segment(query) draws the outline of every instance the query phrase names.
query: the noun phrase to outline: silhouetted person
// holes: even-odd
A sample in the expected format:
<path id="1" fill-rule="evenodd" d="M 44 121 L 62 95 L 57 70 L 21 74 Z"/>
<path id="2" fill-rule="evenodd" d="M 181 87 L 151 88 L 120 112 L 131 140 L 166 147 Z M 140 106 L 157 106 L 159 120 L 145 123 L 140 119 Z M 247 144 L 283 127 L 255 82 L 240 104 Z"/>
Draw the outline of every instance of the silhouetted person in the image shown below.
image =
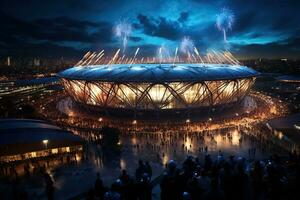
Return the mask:
<path id="1" fill-rule="evenodd" d="M 110 191 L 106 192 L 104 196 L 104 200 L 121 200 L 121 196 L 120 192 L 121 188 L 121 182 L 118 178 L 118 180 L 112 184 L 111 189 Z"/>
<path id="2" fill-rule="evenodd" d="M 267 189 L 267 198 L 270 199 L 281 199 L 281 195 L 282 187 L 280 179 L 280 176 L 278 171 L 276 171 L 275 167 L 271 164 L 270 163 L 267 167 L 267 174 L 265 178 Z"/>
<path id="3" fill-rule="evenodd" d="M 102 178 L 101 180 L 100 175 L 101 174 L 97 173 L 97 176 L 94 186 L 95 195 L 100 199 L 102 200 L 104 198 L 105 188 L 104 189 Z"/>
<path id="4" fill-rule="evenodd" d="M 241 164 L 240 162 L 238 165 L 237 163 L 237 171 L 235 176 L 234 177 L 234 184 L 233 186 L 235 191 L 234 195 L 234 199 L 240 200 L 241 199 L 247 199 L 249 195 L 248 194 L 248 175 L 245 173 L 242 162 Z"/>
<path id="5" fill-rule="evenodd" d="M 127 200 L 133 200 L 137 199 L 137 195 L 136 186 L 133 179 L 128 175 L 126 170 L 122 170 L 122 173 L 120 177 L 118 178 L 121 180 L 122 184 L 122 199 Z"/>
<path id="6" fill-rule="evenodd" d="M 139 192 L 138 199 L 141 200 L 151 200 L 152 198 L 152 186 L 150 182 L 150 179 L 147 173 L 144 173 L 142 176 L 141 181 L 138 182 L 138 194 Z"/>
<path id="7" fill-rule="evenodd" d="M 181 190 L 177 187 L 179 186 L 178 183 L 179 183 L 177 175 L 178 175 L 177 170 L 177 165 L 175 161 L 171 160 L 170 160 L 167 165 L 167 170 L 163 175 L 163 176 L 162 180 L 160 184 L 161 192 L 161 200 L 166 200 L 171 199 L 176 200 L 180 198 L 180 194 L 183 194 L 177 192 Z M 183 184 L 185 185 L 184 182 Z"/>
<path id="8" fill-rule="evenodd" d="M 233 184 L 234 179 L 233 175 L 233 171 L 228 163 L 225 163 L 221 172 L 220 177 L 220 185 L 222 190 L 224 191 L 226 199 L 232 199 L 235 191 L 236 191 L 234 187 L 233 186 L 234 182 Z"/>
<path id="9" fill-rule="evenodd" d="M 211 181 L 211 188 L 205 195 L 204 193 L 203 199 L 208 200 L 224 200 L 225 198 L 224 194 L 222 190 L 220 190 L 218 180 L 217 178 L 213 178 Z"/>
<path id="10" fill-rule="evenodd" d="M 201 198 L 201 194 L 202 192 L 200 188 L 198 186 L 198 180 L 196 176 L 193 176 L 193 177 L 189 179 L 187 183 L 186 188 L 190 195 L 192 199 L 199 199 Z"/>
<path id="11" fill-rule="evenodd" d="M 152 168 L 149 163 L 150 162 L 146 161 L 145 166 L 145 173 L 147 173 L 151 181 L 152 175 Z"/>
<path id="12" fill-rule="evenodd" d="M 46 185 L 46 195 L 48 200 L 52 200 L 54 197 L 54 188 L 53 184 L 54 184 L 52 179 L 50 175 L 47 173 L 45 173 L 44 178 Z"/>
<path id="13" fill-rule="evenodd" d="M 256 161 L 254 165 L 254 167 L 250 174 L 251 180 L 252 195 L 252 199 L 262 199 L 263 191 L 263 169 L 260 163 L 260 161 Z"/>
<path id="14" fill-rule="evenodd" d="M 135 177 L 136 175 L 136 181 L 140 181 L 142 177 L 143 173 L 145 173 L 145 166 L 142 160 L 139 160 L 139 165 L 137 169 L 136 170 Z"/>

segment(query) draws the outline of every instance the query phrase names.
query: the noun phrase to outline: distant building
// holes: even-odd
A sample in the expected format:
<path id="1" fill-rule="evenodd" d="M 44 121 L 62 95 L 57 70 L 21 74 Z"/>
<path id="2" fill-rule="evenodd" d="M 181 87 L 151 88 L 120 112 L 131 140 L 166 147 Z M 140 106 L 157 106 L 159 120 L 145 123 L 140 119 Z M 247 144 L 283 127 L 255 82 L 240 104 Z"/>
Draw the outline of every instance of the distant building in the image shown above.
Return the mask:
<path id="1" fill-rule="evenodd" d="M 50 124 L 44 121 L 27 119 L 2 119 L 0 122 L 0 163 L 6 163 L 18 161 L 24 161 L 30 159 L 40 159 L 46 157 L 57 155 L 66 154 L 74 154 L 78 152 L 82 152 L 83 144 L 83 140 L 78 136 L 72 134 L 71 132 L 63 130 L 56 126 Z"/>

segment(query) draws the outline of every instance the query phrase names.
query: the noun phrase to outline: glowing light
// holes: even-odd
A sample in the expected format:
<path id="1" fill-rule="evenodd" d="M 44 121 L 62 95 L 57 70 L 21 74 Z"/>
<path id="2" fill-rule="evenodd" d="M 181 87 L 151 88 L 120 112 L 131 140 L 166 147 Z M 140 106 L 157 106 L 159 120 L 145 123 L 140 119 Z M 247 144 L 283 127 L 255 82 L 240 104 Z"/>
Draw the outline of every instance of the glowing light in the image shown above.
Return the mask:
<path id="1" fill-rule="evenodd" d="M 193 148 L 192 143 L 192 141 L 190 137 L 186 137 L 185 140 L 184 145 L 186 148 L 186 150 L 191 151 L 192 151 L 192 146 Z"/>
<path id="2" fill-rule="evenodd" d="M 49 143 L 48 139 L 43 140 L 42 142 L 45 146 L 47 149 L 48 141 Z"/>
<path id="3" fill-rule="evenodd" d="M 136 145 L 137 144 L 137 140 L 136 137 L 132 137 L 131 140 L 132 145 Z"/>
<path id="4" fill-rule="evenodd" d="M 69 117 L 71 117 L 75 116 L 75 113 L 73 111 L 69 111 L 68 114 Z"/>
<path id="5" fill-rule="evenodd" d="M 192 53 L 194 49 L 194 42 L 188 37 L 184 37 L 181 42 L 180 45 L 180 51 L 185 54 L 187 54 L 187 55 Z"/>
<path id="6" fill-rule="evenodd" d="M 215 136 L 214 139 L 216 143 L 217 146 L 221 147 L 223 143 L 223 139 L 221 135 L 219 134 Z"/>
<path id="7" fill-rule="evenodd" d="M 232 133 L 232 145 L 238 146 L 240 141 L 240 137 L 241 137 L 238 131 L 236 130 L 235 129 Z"/>
<path id="8" fill-rule="evenodd" d="M 201 57 L 201 56 L 198 50 L 194 45 L 193 41 L 186 37 L 181 41 L 180 46 L 175 48 L 175 53 L 173 59 L 171 56 L 170 51 L 166 46 L 162 45 L 158 48 L 156 57 L 146 57 L 138 58 L 137 56 L 140 50 L 139 46 L 134 53 L 133 57 L 126 57 L 123 51 L 123 56 L 119 56 L 120 50 L 119 48 L 112 58 L 108 57 L 104 57 L 104 50 L 97 52 L 89 53 L 88 56 L 83 56 L 81 60 L 75 65 L 74 71 L 78 71 L 85 67 L 93 68 L 94 65 L 104 64 L 108 65 L 117 64 L 130 64 L 130 65 L 138 63 L 161 63 L 166 62 L 175 64 L 175 62 L 203 63 L 227 63 L 233 65 L 238 65 L 239 63 L 237 59 L 228 51 L 220 52 L 213 50 L 209 50 L 206 56 Z M 178 55 L 178 50 L 184 54 L 184 57 Z M 112 70 L 108 68 L 107 70 Z"/>
<path id="9" fill-rule="evenodd" d="M 173 63 L 173 67 L 175 64 L 178 52 L 178 47 L 176 47 L 175 52 Z"/>
<path id="10" fill-rule="evenodd" d="M 172 62 L 171 59 L 169 49 L 167 48 L 163 45 L 162 44 L 158 50 L 156 59 L 157 58 L 158 58 L 160 65 L 163 62 Z"/>
<path id="11" fill-rule="evenodd" d="M 53 154 L 57 154 L 58 153 L 58 149 L 56 148 L 57 149 L 52 149 L 51 152 Z"/>
<path id="12" fill-rule="evenodd" d="M 120 160 L 120 164 L 121 170 L 127 169 L 126 168 L 126 161 L 125 160 L 121 158 Z"/>
<path id="13" fill-rule="evenodd" d="M 276 136 L 280 139 L 282 139 L 284 136 L 282 132 L 280 131 L 274 130 L 274 132 L 275 136 Z"/>
<path id="14" fill-rule="evenodd" d="M 46 139 L 42 141 L 43 143 L 43 144 L 47 145 L 49 141 Z"/>
<path id="15" fill-rule="evenodd" d="M 158 84 L 154 86 L 148 91 L 150 92 L 148 92 L 151 99 L 155 102 L 160 102 L 165 101 L 168 96 L 170 95 L 170 92 L 165 86 Z"/>
<path id="16" fill-rule="evenodd" d="M 256 78 L 248 78 L 236 80 L 225 80 L 205 81 L 205 83 L 194 83 L 186 81 L 178 82 L 180 79 L 173 82 L 153 84 L 152 79 L 147 82 L 139 83 L 121 82 L 123 83 L 113 82 L 83 80 L 71 80 L 67 78 L 62 81 L 66 90 L 76 101 L 91 105 L 124 108 L 159 109 L 180 108 L 184 108 L 188 106 L 195 107 L 214 105 L 219 105 L 225 103 L 232 102 L 241 99 L 247 93 L 254 82 Z M 170 69 L 176 74 L 182 73 L 185 77 L 185 70 L 189 71 L 186 64 L 170 65 L 155 65 L 140 64 L 142 65 L 133 64 L 139 62 L 135 57 L 139 51 L 137 47 L 133 58 L 128 58 L 124 59 L 124 54 L 121 58 L 119 55 L 120 49 L 118 49 L 112 58 L 106 58 L 108 64 L 94 67 L 89 66 L 86 73 L 89 76 L 94 74 L 94 70 L 110 74 L 120 74 L 130 71 L 138 76 L 150 72 L 154 74 L 154 80 L 156 77 L 156 68 L 160 78 L 160 73 L 168 73 Z M 189 50 L 195 53 L 190 56 L 191 62 L 206 62 L 208 59 L 210 63 L 224 63 L 229 60 L 232 64 L 236 62 L 228 51 L 223 54 L 213 51 L 209 52 L 202 60 L 197 49 L 194 47 Z M 164 57 L 171 62 L 175 62 L 178 49 L 175 52 L 175 58 L 170 59 L 164 52 L 164 46 L 158 49 L 160 60 Z M 200 65 L 196 64 L 192 66 L 198 72 L 198 68 L 203 68 L 204 71 L 209 68 L 214 68 L 216 65 Z M 125 65 L 113 64 L 111 63 L 121 63 L 120 59 L 129 64 Z M 82 66 L 83 70 L 83 79 L 85 76 L 85 70 Z M 100 53 L 91 53 L 91 55 L 97 55 Z M 151 58 L 144 59 L 152 62 Z M 75 73 L 73 68 L 70 73 Z M 74 114 L 70 112 L 70 117 Z M 77 67 L 76 70 L 82 70 Z M 118 70 L 114 71 L 116 67 Z"/>
<path id="17" fill-rule="evenodd" d="M 223 31 L 224 42 L 228 42 L 227 41 L 226 31 L 232 28 L 234 21 L 234 15 L 232 11 L 228 9 L 224 8 L 223 8 L 221 12 L 221 13 L 218 14 L 216 18 L 216 24 L 217 28 L 221 31 Z"/>
<path id="18" fill-rule="evenodd" d="M 165 154 L 163 157 L 163 158 L 162 162 L 164 166 L 169 162 L 169 158 L 168 154 Z"/>
<path id="19" fill-rule="evenodd" d="M 132 60 L 130 64 L 130 68 L 131 66 L 134 62 L 137 55 L 139 51 L 139 48 L 137 48 L 137 49 Z"/>
<path id="20" fill-rule="evenodd" d="M 198 84 L 195 84 L 189 87 L 183 94 L 184 98 L 187 103 L 192 103 L 196 101 L 202 100 L 207 94 L 204 88 L 205 87 L 200 84 L 200 83 L 196 83 Z"/>
<path id="21" fill-rule="evenodd" d="M 128 22 L 124 21 L 122 22 L 121 22 L 114 27 L 114 32 L 115 36 L 121 39 L 123 44 L 123 52 L 124 54 L 127 45 L 128 39 L 128 38 L 130 35 L 132 31 L 132 26 Z"/>

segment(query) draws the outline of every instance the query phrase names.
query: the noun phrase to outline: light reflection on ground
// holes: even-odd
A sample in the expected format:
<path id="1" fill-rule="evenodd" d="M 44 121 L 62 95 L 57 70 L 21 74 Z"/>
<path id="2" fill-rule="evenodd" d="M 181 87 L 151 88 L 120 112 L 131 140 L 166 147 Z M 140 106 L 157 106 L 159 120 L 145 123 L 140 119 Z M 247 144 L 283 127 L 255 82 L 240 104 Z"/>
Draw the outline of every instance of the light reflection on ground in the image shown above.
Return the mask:
<path id="1" fill-rule="evenodd" d="M 110 183 L 117 178 L 120 174 L 121 169 L 126 169 L 130 174 L 134 175 L 139 159 L 150 162 L 153 169 L 153 177 L 160 175 L 166 163 L 171 159 L 175 159 L 180 164 L 188 155 L 197 156 L 201 161 L 207 153 L 214 158 L 219 155 L 223 155 L 226 159 L 229 155 L 242 156 L 250 160 L 255 158 L 258 159 L 266 158 L 273 153 L 283 154 L 287 150 L 278 146 L 283 145 L 280 139 L 273 137 L 266 132 L 265 136 L 261 136 L 260 128 L 253 129 L 232 127 L 228 129 L 213 131 L 194 133 L 186 133 L 182 132 L 166 134 L 158 133 L 123 133 L 120 138 L 121 151 L 119 153 L 103 150 L 100 145 L 90 144 L 86 154 L 89 160 L 75 166 L 71 167 L 64 167 L 53 172 L 54 176 L 59 187 L 56 193 L 58 197 L 62 195 L 68 194 L 71 188 L 81 188 L 77 191 L 82 191 L 93 185 L 96 172 L 100 172 L 103 179 L 106 184 Z M 85 186 L 82 188 L 81 185 L 84 181 Z M 249 150 L 253 151 L 249 155 Z M 82 132 L 78 134 L 87 134 Z M 253 152 L 255 148 L 255 156 Z"/>
<path id="2" fill-rule="evenodd" d="M 76 114 L 70 110 L 68 116 L 58 112 L 56 106 L 61 94 L 53 95 L 40 100 L 35 103 L 39 113 L 43 115 L 46 119 L 51 120 L 63 128 L 68 129 L 81 136 L 89 141 L 88 148 L 86 155 L 87 160 L 82 161 L 77 164 L 65 165 L 51 171 L 51 175 L 54 177 L 56 190 L 55 195 L 56 199 L 64 199 L 89 190 L 94 184 L 96 172 L 100 172 L 104 182 L 108 185 L 120 175 L 120 170 L 125 169 L 133 175 L 139 159 L 148 160 L 153 168 L 153 177 L 158 176 L 162 171 L 165 163 L 172 159 L 180 163 L 189 155 L 198 156 L 201 161 L 206 153 L 211 154 L 214 158 L 218 155 L 223 153 L 226 158 L 230 155 L 243 156 L 248 159 L 257 158 L 266 158 L 273 153 L 281 153 L 285 151 L 287 147 L 292 146 L 284 140 L 268 132 L 267 128 L 254 125 L 248 126 L 247 124 L 254 122 L 263 121 L 267 118 L 277 116 L 285 113 L 285 109 L 284 104 L 272 99 L 268 96 L 256 93 L 257 97 L 267 104 L 258 106 L 257 115 L 250 113 L 246 113 L 229 117 L 230 120 L 222 121 L 222 125 L 226 124 L 225 128 L 212 123 L 217 123 L 215 118 L 200 128 L 192 120 L 188 123 L 173 126 L 176 131 L 170 131 L 168 127 L 158 128 L 154 128 L 158 131 L 147 131 L 140 129 L 143 125 L 139 120 L 135 126 L 131 126 L 131 130 L 127 132 L 123 130 L 120 140 L 121 149 L 120 153 L 115 153 L 108 151 L 104 152 L 101 146 L 92 143 L 91 140 L 100 139 L 99 129 L 106 121 L 105 117 L 101 118 L 97 118 L 97 124 L 91 119 L 76 119 Z M 43 193 L 43 185 L 40 184 L 32 188 L 33 193 L 37 191 Z M 249 149 L 255 149 L 255 157 L 253 154 L 249 155 Z M 214 130 L 203 132 L 203 129 L 209 130 L 210 128 Z M 143 129 L 153 128 L 149 125 Z"/>
<path id="3" fill-rule="evenodd" d="M 139 120 L 134 124 L 129 121 L 116 121 L 112 120 L 108 122 L 106 117 L 88 115 L 76 112 L 78 110 L 72 110 L 72 102 L 68 101 L 59 101 L 63 98 L 59 95 L 47 102 L 42 102 L 45 110 L 40 112 L 48 119 L 53 120 L 54 123 L 79 135 L 89 141 L 88 148 L 86 153 L 88 160 L 76 166 L 70 167 L 63 167 L 53 172 L 56 181 L 59 185 L 55 196 L 59 197 L 69 195 L 72 188 L 78 188 L 78 193 L 85 191 L 92 187 L 94 182 L 96 173 L 100 172 L 104 182 L 108 185 L 119 176 L 121 169 L 126 169 L 130 174 L 134 175 L 139 159 L 150 162 L 153 169 L 153 177 L 160 175 L 165 165 L 170 159 L 174 159 L 180 164 L 188 155 L 197 156 L 201 161 L 207 153 L 215 157 L 223 154 L 226 158 L 231 155 L 242 156 L 248 159 L 257 159 L 266 158 L 273 153 L 285 153 L 287 149 L 281 147 L 289 147 L 288 142 L 281 140 L 268 131 L 267 127 L 256 124 L 267 119 L 286 114 L 286 105 L 258 92 L 251 95 L 256 98 L 258 105 L 256 109 L 250 112 L 240 113 L 236 116 L 236 111 L 220 116 L 219 119 L 214 118 L 205 122 L 195 122 L 191 120 L 187 123 L 185 119 L 181 122 L 170 125 L 168 123 L 157 126 L 154 124 L 144 124 Z M 122 129 L 122 133 L 119 144 L 121 148 L 119 153 L 107 150 L 103 150 L 100 145 L 93 144 L 92 141 L 101 139 L 100 128 L 105 125 L 111 125 Z M 63 110 L 67 113 L 61 113 L 57 110 Z"/>

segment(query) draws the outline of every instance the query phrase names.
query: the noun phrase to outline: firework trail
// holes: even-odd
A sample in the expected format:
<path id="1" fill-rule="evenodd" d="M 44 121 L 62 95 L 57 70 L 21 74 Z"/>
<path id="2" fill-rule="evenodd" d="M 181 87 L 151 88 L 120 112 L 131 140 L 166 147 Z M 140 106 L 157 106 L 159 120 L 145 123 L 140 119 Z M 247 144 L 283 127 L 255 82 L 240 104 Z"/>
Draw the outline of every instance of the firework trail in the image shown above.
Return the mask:
<path id="1" fill-rule="evenodd" d="M 192 53 L 194 49 L 194 42 L 187 37 L 184 37 L 180 44 L 180 51 L 183 53 L 188 55 Z"/>
<path id="2" fill-rule="evenodd" d="M 221 12 L 221 13 L 218 14 L 216 18 L 216 25 L 219 30 L 223 32 L 224 42 L 227 43 L 227 37 L 226 32 L 232 28 L 234 21 L 234 15 L 232 11 L 228 9 L 224 8 L 223 8 Z"/>
<path id="3" fill-rule="evenodd" d="M 132 31 L 132 27 L 131 24 L 130 24 L 126 22 L 122 22 L 118 24 L 114 27 L 114 35 L 122 40 L 123 46 L 123 52 L 124 54 L 127 45 L 128 39 L 128 38 L 130 35 Z"/>
<path id="4" fill-rule="evenodd" d="M 133 57 L 131 62 L 130 63 L 130 68 L 132 65 L 135 61 L 137 55 L 139 51 L 139 48 L 137 48 L 135 52 L 134 57 Z"/>
<path id="5" fill-rule="evenodd" d="M 156 58 L 158 58 L 159 62 L 162 63 L 162 62 L 166 62 L 170 61 L 170 53 L 168 49 L 169 48 L 167 48 L 163 45 L 162 44 L 158 50 Z"/>
<path id="6" fill-rule="evenodd" d="M 176 47 L 175 52 L 174 58 L 173 61 L 173 67 L 175 64 L 178 52 L 178 47 Z"/>
<path id="7" fill-rule="evenodd" d="M 195 47 L 194 46 L 194 51 L 195 53 L 198 57 L 201 63 L 204 63 L 202 58 L 201 57 L 199 52 L 197 48 Z"/>

